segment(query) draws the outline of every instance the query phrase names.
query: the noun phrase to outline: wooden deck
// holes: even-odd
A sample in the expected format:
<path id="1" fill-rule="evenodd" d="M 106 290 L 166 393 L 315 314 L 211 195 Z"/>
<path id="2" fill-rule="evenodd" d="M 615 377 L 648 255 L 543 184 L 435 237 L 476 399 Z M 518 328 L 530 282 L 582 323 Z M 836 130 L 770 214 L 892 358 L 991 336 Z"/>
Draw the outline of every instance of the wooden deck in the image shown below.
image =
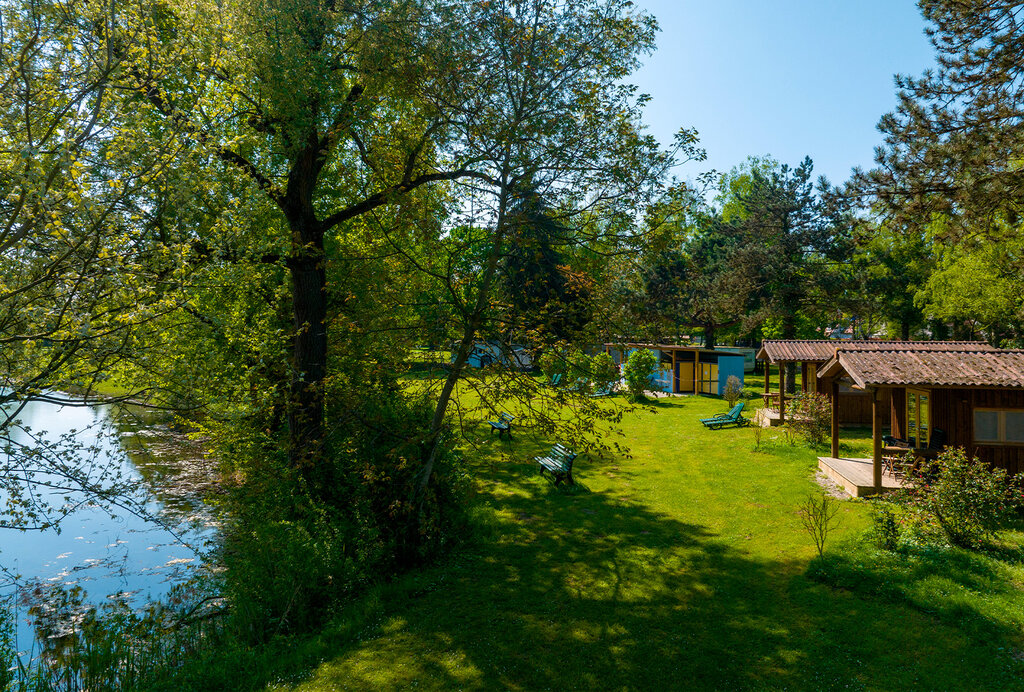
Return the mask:
<path id="1" fill-rule="evenodd" d="M 873 468 L 871 459 L 836 458 L 830 457 L 819 457 L 819 469 L 838 484 L 853 497 L 862 497 L 874 494 L 875 490 L 873 482 Z M 903 487 L 902 481 L 883 471 L 882 480 L 883 491 L 888 490 L 893 490 Z"/>

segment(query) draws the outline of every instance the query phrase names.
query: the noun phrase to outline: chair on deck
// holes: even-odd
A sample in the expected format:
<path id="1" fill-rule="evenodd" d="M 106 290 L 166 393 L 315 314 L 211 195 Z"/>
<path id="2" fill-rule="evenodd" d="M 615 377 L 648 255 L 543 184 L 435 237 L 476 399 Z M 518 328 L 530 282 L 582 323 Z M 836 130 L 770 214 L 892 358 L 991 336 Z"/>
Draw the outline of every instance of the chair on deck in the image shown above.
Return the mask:
<path id="1" fill-rule="evenodd" d="M 701 423 L 710 429 L 718 429 L 730 425 L 744 426 L 749 425 L 750 421 L 742 417 L 741 414 L 745 404 L 744 402 L 739 402 L 727 413 L 718 415 L 708 419 L 701 419 Z"/>
<path id="2" fill-rule="evenodd" d="M 904 478 L 908 470 L 919 467 L 926 461 L 931 468 L 931 463 L 945 447 L 947 438 L 945 431 L 934 427 L 929 438 L 929 444 L 925 447 L 916 447 L 916 438 L 902 439 L 887 435 L 883 437 L 883 445 L 882 453 L 883 469 L 897 478 Z M 908 463 L 906 459 L 908 453 L 913 455 L 913 461 Z"/>

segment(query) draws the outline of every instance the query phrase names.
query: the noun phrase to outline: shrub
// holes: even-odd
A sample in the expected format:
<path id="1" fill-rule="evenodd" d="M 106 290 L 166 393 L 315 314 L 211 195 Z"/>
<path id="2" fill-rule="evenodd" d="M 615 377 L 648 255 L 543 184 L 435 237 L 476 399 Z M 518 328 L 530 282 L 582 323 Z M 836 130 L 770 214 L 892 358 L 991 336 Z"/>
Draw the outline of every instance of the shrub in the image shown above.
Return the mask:
<path id="1" fill-rule="evenodd" d="M 592 360 L 590 356 L 575 348 L 568 356 L 567 371 L 566 376 L 570 381 L 565 384 L 575 385 L 578 391 L 583 392 L 588 391 L 592 380 Z"/>
<path id="2" fill-rule="evenodd" d="M 566 371 L 566 358 L 561 354 L 548 350 L 543 353 L 539 359 L 538 364 L 541 370 L 548 379 L 552 378 L 556 375 L 560 374 L 564 376 Z"/>
<path id="3" fill-rule="evenodd" d="M 596 389 L 602 389 L 613 385 L 619 380 L 620 376 L 618 367 L 614 362 L 609 354 L 604 351 L 595 355 L 592 359 L 591 365 L 592 381 Z"/>
<path id="4" fill-rule="evenodd" d="M 903 500 L 913 509 L 918 510 L 936 523 L 952 545 L 967 548 L 977 547 L 983 539 L 991 536 L 1016 514 L 1021 505 L 1020 484 L 1007 477 L 1006 471 L 968 457 L 962 448 L 953 448 L 942 453 L 933 467 L 916 470 L 907 475 L 911 482 Z"/>
<path id="5" fill-rule="evenodd" d="M 810 444 L 815 446 L 823 444 L 828 440 L 831 432 L 831 400 L 827 395 L 818 393 L 806 392 L 794 398 L 787 408 L 787 422 L 794 432 Z"/>
<path id="6" fill-rule="evenodd" d="M 648 388 L 650 379 L 658 365 L 658 361 L 652 352 L 646 349 L 637 349 L 630 354 L 625 365 L 624 374 L 628 391 L 634 399 L 643 399 L 644 391 Z"/>
<path id="7" fill-rule="evenodd" d="M 293 468 L 283 452 L 269 446 L 243 460 L 245 482 L 227 499 L 231 519 L 223 530 L 224 581 L 234 627 L 243 639 L 260 641 L 276 633 L 315 629 L 338 603 L 377 580 L 384 579 L 436 557 L 463 534 L 465 474 L 446 436 L 425 496 L 415 497 L 418 476 L 432 449 L 427 434 L 433 409 L 428 400 L 409 400 L 385 382 L 377 382 L 349 395 L 348 390 L 331 391 L 329 424 L 332 434 L 315 471 Z"/>
<path id="8" fill-rule="evenodd" d="M 874 538 L 880 548 L 891 551 L 897 548 L 900 535 L 897 508 L 892 503 L 878 500 L 871 504 L 872 533 Z"/>
<path id="9" fill-rule="evenodd" d="M 838 502 L 822 491 L 819 495 L 811 494 L 801 506 L 799 512 L 802 524 L 805 529 L 812 538 L 820 558 L 823 553 L 823 549 L 828 537 L 835 525 L 835 519 L 839 509 Z"/>
<path id="10" fill-rule="evenodd" d="M 744 398 L 744 390 L 739 378 L 734 375 L 730 375 L 727 380 L 726 385 L 721 394 L 723 398 L 728 404 L 731 409 L 740 399 Z"/>

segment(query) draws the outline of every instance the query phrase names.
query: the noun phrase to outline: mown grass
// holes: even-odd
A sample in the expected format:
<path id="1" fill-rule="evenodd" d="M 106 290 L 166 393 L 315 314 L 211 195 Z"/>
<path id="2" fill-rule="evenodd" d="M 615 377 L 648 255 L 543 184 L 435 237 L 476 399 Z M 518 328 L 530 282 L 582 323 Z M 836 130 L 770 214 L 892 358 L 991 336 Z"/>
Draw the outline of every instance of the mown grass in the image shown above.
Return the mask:
<path id="1" fill-rule="evenodd" d="M 783 441 L 777 431 L 766 432 L 762 452 L 755 452 L 753 429 L 705 430 L 697 419 L 726 410 L 720 399 L 689 397 L 658 400 L 651 411 L 629 414 L 622 424 L 632 456 L 578 459 L 576 489 L 560 490 L 538 476 L 531 458 L 552 443 L 517 431 L 511 442 L 488 436 L 484 425 L 465 451 L 474 482 L 476 537 L 447 562 L 381 587 L 316 637 L 280 644 L 261 653 L 238 683 L 245 687 L 271 681 L 276 690 L 395 689 L 874 689 L 1020 689 L 1022 665 L 1011 653 L 1022 643 L 1020 622 L 966 601 L 958 606 L 972 617 L 1006 622 L 980 638 L 978 628 L 934 611 L 926 594 L 919 603 L 846 583 L 824 584 L 804 576 L 815 551 L 796 514 L 799 504 L 819 487 L 814 483 L 815 452 Z M 843 503 L 840 529 L 826 550 L 843 552 L 868 525 L 866 502 Z M 843 433 L 850 453 L 866 453 L 869 443 L 864 431 Z M 986 585 L 960 580 L 982 590 L 1003 582 L 999 574 Z M 850 563 L 847 581 L 856 581 L 857 564 Z"/>

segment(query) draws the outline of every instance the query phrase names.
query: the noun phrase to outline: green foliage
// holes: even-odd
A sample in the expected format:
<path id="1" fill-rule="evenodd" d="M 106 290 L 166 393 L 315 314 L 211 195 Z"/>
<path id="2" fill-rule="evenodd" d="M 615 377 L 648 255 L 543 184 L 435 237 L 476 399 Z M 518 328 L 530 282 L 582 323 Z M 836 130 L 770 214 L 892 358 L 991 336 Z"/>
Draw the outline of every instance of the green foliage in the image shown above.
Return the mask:
<path id="1" fill-rule="evenodd" d="M 779 319 L 781 338 L 797 338 L 800 320 L 819 319 L 835 310 L 833 297 L 842 290 L 845 277 L 838 271 L 852 253 L 851 239 L 853 220 L 846 203 L 823 181 L 816 189 L 811 180 L 813 164 L 809 157 L 794 168 L 773 161 L 753 159 L 723 178 L 720 184 L 723 218 L 737 238 L 737 249 L 729 263 L 734 267 L 745 266 L 757 290 L 761 320 L 770 315 Z"/>
<path id="2" fill-rule="evenodd" d="M 900 524 L 898 515 L 900 508 L 892 503 L 882 500 L 877 500 L 871 504 L 872 511 L 871 515 L 873 528 L 873 537 L 880 548 L 891 551 L 896 550 L 900 539 Z"/>
<path id="3" fill-rule="evenodd" d="M 832 412 L 830 396 L 821 393 L 805 392 L 792 399 L 787 405 L 787 424 L 801 437 L 810 444 L 815 446 L 824 444 L 828 440 L 831 433 L 831 420 Z"/>
<path id="4" fill-rule="evenodd" d="M 416 501 L 415 483 L 431 447 L 423 443 L 433 409 L 427 400 L 407 401 L 400 392 L 389 389 L 386 380 L 376 385 L 376 395 L 353 401 L 350 394 L 334 393 L 330 399 L 338 417 L 333 418 L 329 453 L 315 472 L 296 470 L 281 453 L 266 449 L 240 461 L 246 480 L 231 497 L 232 520 L 224 529 L 225 586 L 230 603 L 232 627 L 246 640 L 260 641 L 278 632 L 306 631 L 319 625 L 335 605 L 380 578 L 432 559 L 460 539 L 463 524 L 465 475 L 460 471 L 460 462 L 446 442 L 424 499 Z M 366 382 L 358 397 L 367 396 Z"/>
<path id="5" fill-rule="evenodd" d="M 1024 284 L 1019 269 L 1024 251 L 1024 239 L 1008 233 L 998 242 L 966 242 L 954 247 L 940 248 L 938 265 L 920 288 L 916 298 L 916 303 L 931 316 L 956 324 L 962 323 L 970 326 L 972 330 L 982 330 L 994 340 L 1004 336 L 1021 337 L 1020 325 L 1024 312 Z"/>
<path id="6" fill-rule="evenodd" d="M 726 385 L 721 394 L 722 398 L 726 401 L 730 408 L 746 396 L 739 378 L 734 375 L 730 375 L 727 379 Z"/>
<path id="7" fill-rule="evenodd" d="M 2 599 L 0 603 L 0 692 L 7 692 L 13 688 L 18 657 L 14 632 L 14 617 L 7 599 Z"/>
<path id="8" fill-rule="evenodd" d="M 538 363 L 541 370 L 549 379 L 553 378 L 555 375 L 560 374 L 564 377 L 566 373 L 568 365 L 564 356 L 552 350 L 547 350 L 541 356 Z"/>
<path id="9" fill-rule="evenodd" d="M 592 382 L 595 389 L 603 389 L 615 385 L 620 379 L 619 369 L 611 357 L 607 352 L 600 352 L 593 356 L 590 366 Z"/>
<path id="10" fill-rule="evenodd" d="M 649 349 L 639 348 L 630 353 L 624 367 L 624 376 L 628 392 L 635 399 L 643 399 L 645 390 L 649 387 L 651 377 L 658 366 L 657 358 Z"/>
<path id="11" fill-rule="evenodd" d="M 881 118 L 878 127 L 885 137 L 885 146 L 877 152 L 878 167 L 859 176 L 862 189 L 872 192 L 881 212 L 912 232 L 917 232 L 936 216 L 949 217 L 945 239 L 958 240 L 993 231 L 993 220 L 1004 219 L 1019 226 L 1021 183 L 1019 165 L 1024 146 L 1019 130 L 1014 125 L 1024 114 L 1018 85 L 1024 64 L 1024 47 L 1016 3 L 966 3 L 955 0 L 931 0 L 920 4 L 940 69 L 930 70 L 918 78 L 904 75 L 896 79 L 899 107 Z"/>
<path id="12" fill-rule="evenodd" d="M 923 468 L 912 472 L 910 476 L 912 482 L 903 499 L 904 504 L 926 521 L 934 521 L 952 545 L 964 548 L 978 548 L 984 539 L 990 538 L 1014 516 L 1022 505 L 1022 496 L 1019 482 L 1009 479 L 1004 469 L 990 467 L 977 459 L 969 458 L 962 448 L 951 448 L 940 455 L 933 468 Z"/>

